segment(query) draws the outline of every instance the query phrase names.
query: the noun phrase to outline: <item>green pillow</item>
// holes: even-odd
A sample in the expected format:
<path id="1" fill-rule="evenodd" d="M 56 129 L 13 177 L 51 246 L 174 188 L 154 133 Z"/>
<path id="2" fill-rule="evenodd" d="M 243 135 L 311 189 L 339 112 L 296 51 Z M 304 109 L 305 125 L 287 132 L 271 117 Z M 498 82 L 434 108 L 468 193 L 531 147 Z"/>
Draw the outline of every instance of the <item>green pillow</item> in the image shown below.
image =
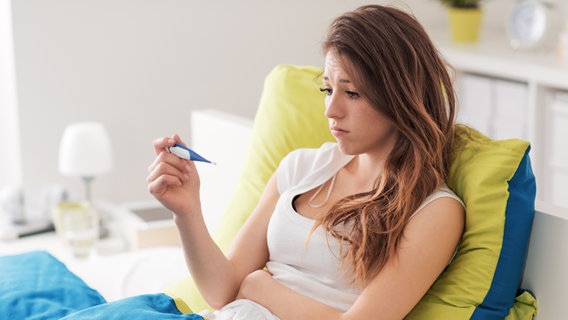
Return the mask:
<path id="1" fill-rule="evenodd" d="M 454 154 L 450 168 L 448 186 L 466 203 L 466 226 L 456 256 L 452 262 L 406 319 L 531 319 L 536 312 L 536 301 L 530 293 L 519 290 L 533 220 L 536 189 L 535 181 L 528 154 L 530 147 L 527 142 L 515 139 L 499 141 L 493 140 L 470 128 L 459 125 L 455 138 Z"/>
<path id="2" fill-rule="evenodd" d="M 524 293 L 515 300 L 525 258 L 534 211 L 535 183 L 528 156 L 529 144 L 519 140 L 494 141 L 469 128 L 461 127 L 456 135 L 454 158 L 451 167 L 448 185 L 463 199 L 467 207 L 465 232 L 454 260 L 406 319 L 504 319 L 528 319 L 536 310 L 536 302 L 530 293 Z M 321 68 L 279 65 L 266 78 L 263 92 L 254 123 L 251 146 L 234 195 L 216 235 L 216 240 L 222 248 L 226 249 L 256 204 L 268 180 L 284 156 L 292 150 L 302 147 L 319 147 L 323 142 L 333 141 L 324 112 L 324 95 L 319 92 Z M 181 311 L 189 305 L 194 311 L 208 308 L 189 278 L 168 289 L 168 294 L 174 296 Z"/>

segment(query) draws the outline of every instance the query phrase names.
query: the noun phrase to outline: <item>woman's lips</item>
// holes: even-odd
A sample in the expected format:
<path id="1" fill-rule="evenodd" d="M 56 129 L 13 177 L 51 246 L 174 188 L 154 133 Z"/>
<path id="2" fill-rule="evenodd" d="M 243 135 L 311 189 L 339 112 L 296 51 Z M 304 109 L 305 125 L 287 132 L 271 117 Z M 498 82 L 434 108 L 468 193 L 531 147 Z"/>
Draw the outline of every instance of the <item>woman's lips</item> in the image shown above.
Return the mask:
<path id="1" fill-rule="evenodd" d="M 330 129 L 333 136 L 337 137 L 339 136 L 343 136 L 349 133 L 349 131 L 345 130 L 335 126 L 330 127 Z"/>

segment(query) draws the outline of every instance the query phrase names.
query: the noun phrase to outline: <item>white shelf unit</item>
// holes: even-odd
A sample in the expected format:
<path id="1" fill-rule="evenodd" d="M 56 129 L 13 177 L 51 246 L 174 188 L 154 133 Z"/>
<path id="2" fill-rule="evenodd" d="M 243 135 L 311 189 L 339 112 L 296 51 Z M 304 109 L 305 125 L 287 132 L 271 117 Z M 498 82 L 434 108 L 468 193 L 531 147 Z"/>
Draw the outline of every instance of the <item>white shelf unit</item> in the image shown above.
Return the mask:
<path id="1" fill-rule="evenodd" d="M 524 119 L 521 138 L 531 141 L 531 159 L 537 180 L 537 200 L 560 207 L 568 207 L 568 61 L 560 61 L 553 50 L 516 51 L 510 47 L 505 35 L 497 33 L 492 35 L 485 34 L 480 42 L 473 44 L 452 44 L 444 32 L 434 32 L 430 35 L 444 56 L 457 71 L 457 83 L 464 79 L 486 79 L 492 93 L 493 104 L 488 108 L 498 108 L 491 111 L 493 118 L 477 121 L 482 124 L 486 121 L 493 122 L 484 124 L 489 127 L 510 126 L 511 122 Z M 461 104 L 467 96 L 477 98 L 482 104 L 485 99 L 472 87 L 458 86 L 458 98 Z M 482 105 L 478 110 L 469 110 L 468 114 L 484 114 Z M 507 88 L 509 94 L 494 94 L 500 90 L 499 86 Z M 519 102 L 518 111 L 510 107 Z M 524 88 L 524 95 L 517 89 Z"/>

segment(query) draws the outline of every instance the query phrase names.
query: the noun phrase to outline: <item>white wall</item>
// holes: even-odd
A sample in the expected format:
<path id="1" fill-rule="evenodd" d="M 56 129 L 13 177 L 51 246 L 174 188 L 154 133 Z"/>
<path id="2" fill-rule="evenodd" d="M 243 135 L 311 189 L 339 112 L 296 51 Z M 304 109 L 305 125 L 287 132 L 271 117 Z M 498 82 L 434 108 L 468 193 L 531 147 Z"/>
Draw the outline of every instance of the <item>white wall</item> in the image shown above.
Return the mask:
<path id="1" fill-rule="evenodd" d="M 57 155 L 60 136 L 67 123 L 95 119 L 106 124 L 114 144 L 115 168 L 112 173 L 96 178 L 93 187 L 93 197 L 119 202 L 149 199 L 145 181 L 147 165 L 153 160 L 151 141 L 155 138 L 177 132 L 187 139 L 190 109 L 213 107 L 253 117 L 260 94 L 264 77 L 278 63 L 321 65 L 320 43 L 332 18 L 369 1 L 309 0 L 268 1 L 264 0 L 219 1 L 154 0 L 20 0 L 12 2 L 19 106 L 19 126 L 22 145 L 23 180 L 28 193 L 53 183 L 66 185 L 77 197 L 84 193 L 79 179 L 61 176 L 57 171 Z M 427 25 L 445 24 L 445 13 L 435 0 L 407 0 L 407 6 Z M 503 8 L 514 0 L 485 2 L 489 8 L 498 8 L 487 13 L 486 27 L 502 28 Z M 382 3 L 394 1 L 374 1 Z"/>
<path id="2" fill-rule="evenodd" d="M 11 10 L 11 3 L 7 0 L 0 0 L 0 190 L 7 186 L 18 186 L 22 184 L 21 164 L 19 142 L 19 138 L 16 87 L 14 62 L 12 29 Z"/>
<path id="3" fill-rule="evenodd" d="M 60 136 L 66 124 L 76 121 L 97 120 L 106 124 L 114 144 L 115 168 L 112 173 L 96 179 L 93 186 L 93 196 L 119 202 L 148 198 L 145 180 L 147 166 L 154 159 L 151 142 L 154 138 L 178 132 L 187 139 L 190 109 L 214 107 L 252 116 L 259 98 L 263 79 L 272 67 L 279 63 L 317 64 L 321 61 L 319 43 L 330 19 L 338 13 L 356 6 L 358 2 L 328 1 L 259 1 L 109 0 L 13 0 L 13 13 L 21 134 L 24 184 L 29 193 L 48 184 L 57 183 L 67 185 L 78 197 L 83 195 L 82 183 L 76 178 L 62 177 L 57 171 L 57 154 Z"/>

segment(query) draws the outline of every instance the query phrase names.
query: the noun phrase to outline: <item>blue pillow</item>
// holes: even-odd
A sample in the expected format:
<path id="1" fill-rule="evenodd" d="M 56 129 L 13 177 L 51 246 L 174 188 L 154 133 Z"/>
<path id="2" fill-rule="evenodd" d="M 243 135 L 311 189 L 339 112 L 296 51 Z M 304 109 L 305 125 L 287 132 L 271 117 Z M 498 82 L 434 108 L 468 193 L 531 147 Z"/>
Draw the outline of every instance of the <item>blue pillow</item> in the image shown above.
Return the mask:
<path id="1" fill-rule="evenodd" d="M 0 313 L 1 319 L 19 319 L 36 320 L 59 319 L 63 318 L 67 320 L 78 319 L 84 320 L 91 319 L 131 319 L 143 320 L 148 319 L 203 320 L 198 314 L 183 314 L 179 311 L 173 298 L 162 293 L 135 296 L 107 304 L 102 296 L 69 270 L 64 264 L 48 253 L 43 251 L 35 251 L 18 255 L 0 257 Z"/>
<path id="2" fill-rule="evenodd" d="M 140 320 L 152 320 L 156 319 L 165 320 L 203 320 L 204 318 L 196 314 L 183 314 L 177 307 L 173 298 L 163 293 L 139 295 L 108 303 L 92 307 L 69 315 L 61 320 L 99 320 L 97 319 L 112 320 L 133 319 Z"/>
<path id="3" fill-rule="evenodd" d="M 105 299 L 95 290 L 86 285 L 84 281 L 68 270 L 66 266 L 47 252 L 41 251 L 35 251 L 29 253 L 0 257 L 0 314 L 3 319 L 58 319 L 79 310 L 105 303 Z"/>

